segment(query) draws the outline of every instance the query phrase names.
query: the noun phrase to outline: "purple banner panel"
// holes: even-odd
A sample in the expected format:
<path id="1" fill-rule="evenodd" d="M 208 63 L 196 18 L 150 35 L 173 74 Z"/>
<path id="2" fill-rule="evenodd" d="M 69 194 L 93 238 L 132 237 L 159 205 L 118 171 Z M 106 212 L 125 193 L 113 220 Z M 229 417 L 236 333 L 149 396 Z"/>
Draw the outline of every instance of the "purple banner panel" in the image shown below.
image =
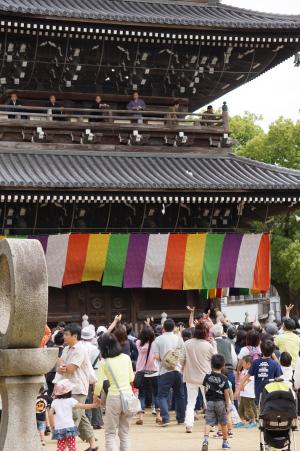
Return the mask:
<path id="1" fill-rule="evenodd" d="M 130 236 L 126 262 L 124 276 L 124 288 L 142 288 L 142 283 L 144 270 L 146 257 L 149 238 L 149 234 L 131 234 Z"/>
<path id="2" fill-rule="evenodd" d="M 220 263 L 219 273 L 218 277 L 217 288 L 229 288 L 234 286 L 238 258 L 241 244 L 243 236 L 239 234 L 226 234 L 224 241 L 223 246 Z"/>

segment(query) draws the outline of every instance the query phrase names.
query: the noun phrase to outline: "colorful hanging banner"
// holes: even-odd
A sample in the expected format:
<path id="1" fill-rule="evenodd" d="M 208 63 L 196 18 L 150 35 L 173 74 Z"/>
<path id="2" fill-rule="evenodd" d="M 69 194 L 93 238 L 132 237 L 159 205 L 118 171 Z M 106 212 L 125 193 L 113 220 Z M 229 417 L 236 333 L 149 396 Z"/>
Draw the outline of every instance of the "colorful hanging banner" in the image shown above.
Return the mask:
<path id="1" fill-rule="evenodd" d="M 48 240 L 46 255 L 46 259 L 48 274 L 48 282 L 49 286 L 54 287 L 61 288 L 65 271 L 66 257 L 67 257 L 69 238 L 69 234 L 64 234 L 60 235 L 49 235 Z"/>
<path id="2" fill-rule="evenodd" d="M 161 288 L 162 284 L 162 281 L 165 265 L 169 234 L 152 234 L 149 238 L 146 259 L 145 263 L 142 283 L 142 287 L 155 288 Z"/>
<path id="3" fill-rule="evenodd" d="M 191 290 L 198 289 L 202 288 L 202 276 L 204 256 L 207 234 L 190 234 L 187 238 L 186 250 L 184 267 L 183 290 Z"/>
<path id="4" fill-rule="evenodd" d="M 255 290 L 257 289 L 261 291 L 268 291 L 270 284 L 271 273 L 270 250 L 270 239 L 268 234 L 264 234 L 261 239 L 256 261 L 256 264 L 254 272 L 254 278 L 253 289 Z"/>
<path id="5" fill-rule="evenodd" d="M 254 272 L 256 263 L 257 255 L 260 243 L 262 236 L 261 234 L 252 234 L 248 235 L 244 235 L 242 241 L 240 248 L 237 264 L 235 280 L 233 287 L 242 288 L 252 288 L 253 284 Z"/>
<path id="6" fill-rule="evenodd" d="M 64 276 L 63 281 L 63 285 L 77 284 L 81 282 L 86 258 L 89 236 L 88 234 L 72 234 L 69 239 L 68 249 Z"/>
<path id="7" fill-rule="evenodd" d="M 113 235 L 112 233 L 110 240 L 108 249 L 107 260 L 103 278 L 103 285 L 106 286 L 122 287 L 123 283 L 123 277 L 128 247 L 129 238 L 130 234 L 119 234 Z"/>
<path id="8" fill-rule="evenodd" d="M 129 240 L 127 256 L 124 277 L 124 288 L 138 288 L 142 287 L 142 283 L 145 264 L 146 257 L 149 238 L 149 234 L 132 234 Z"/>
<path id="9" fill-rule="evenodd" d="M 242 235 L 236 234 L 227 234 L 224 239 L 221 258 L 220 263 L 217 286 L 218 288 L 229 287 L 233 287 L 235 282 L 235 277 L 238 258 L 242 240 Z"/>
<path id="10" fill-rule="evenodd" d="M 107 255 L 110 238 L 111 234 L 90 234 L 89 239 L 86 258 L 82 277 L 82 281 L 101 281 L 106 264 Z"/>
<path id="11" fill-rule="evenodd" d="M 208 234 L 206 241 L 206 244 L 204 258 L 204 263 L 202 280 L 202 284 L 203 288 L 211 289 L 217 287 L 217 280 L 219 272 L 221 254 L 224 240 L 225 236 L 224 234 Z"/>
<path id="12" fill-rule="evenodd" d="M 166 258 L 165 269 L 163 279 L 163 289 L 178 290 L 182 290 L 183 286 L 183 272 L 185 257 L 187 238 L 187 234 L 171 234 L 169 237 L 167 253 Z"/>
<path id="13" fill-rule="evenodd" d="M 177 290 L 201 290 L 204 297 L 222 297 L 230 288 L 231 293 L 241 293 L 246 290 L 267 291 L 270 286 L 270 238 L 268 234 L 220 234 L 214 233 L 192 234 L 146 234 L 75 234 L 30 236 L 27 238 L 39 240 L 45 252 L 48 271 L 49 286 L 60 288 L 64 285 L 77 284 L 86 281 L 102 281 L 102 285 L 129 288 L 159 288 Z M 28 237 L 12 236 L 10 238 L 24 239 Z"/>

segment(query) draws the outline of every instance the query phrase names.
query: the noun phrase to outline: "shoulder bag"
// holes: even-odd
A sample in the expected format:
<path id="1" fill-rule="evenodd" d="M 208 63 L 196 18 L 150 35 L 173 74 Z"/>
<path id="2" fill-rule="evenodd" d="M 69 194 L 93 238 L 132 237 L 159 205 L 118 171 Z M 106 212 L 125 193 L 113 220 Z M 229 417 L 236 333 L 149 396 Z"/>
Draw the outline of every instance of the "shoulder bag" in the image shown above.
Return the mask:
<path id="1" fill-rule="evenodd" d="M 182 343 L 179 336 L 178 337 L 178 343 L 176 348 L 168 351 L 163 358 L 161 364 L 165 369 L 169 371 L 173 371 L 175 370 L 179 360 L 180 352 L 182 347 Z"/>
<path id="2" fill-rule="evenodd" d="M 105 362 L 111 374 L 113 380 L 116 386 L 120 393 L 121 403 L 122 413 L 127 416 L 133 416 L 137 414 L 137 413 L 141 411 L 141 404 L 139 400 L 134 394 L 133 392 L 129 394 L 126 394 L 122 392 L 116 378 L 114 374 L 111 366 L 108 360 L 106 358 Z"/>

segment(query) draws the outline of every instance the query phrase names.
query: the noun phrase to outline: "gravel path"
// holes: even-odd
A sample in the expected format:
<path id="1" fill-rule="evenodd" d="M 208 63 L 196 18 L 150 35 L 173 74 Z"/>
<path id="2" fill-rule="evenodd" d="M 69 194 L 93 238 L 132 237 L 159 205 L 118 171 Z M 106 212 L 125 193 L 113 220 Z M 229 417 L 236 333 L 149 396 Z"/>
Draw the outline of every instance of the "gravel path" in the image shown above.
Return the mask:
<path id="1" fill-rule="evenodd" d="M 203 434 L 203 423 L 202 416 L 200 421 L 196 421 L 194 430 L 192 434 L 185 434 L 185 426 L 180 426 L 174 421 L 171 425 L 166 428 L 161 428 L 155 425 L 155 420 L 149 411 L 145 416 L 144 426 L 136 426 L 134 421 L 131 429 L 132 451 L 200 451 Z M 230 439 L 231 449 L 234 451 L 259 451 L 259 433 L 257 429 L 247 430 L 234 430 L 234 438 Z M 222 440 L 211 437 L 209 444 L 209 450 L 214 451 L 221 450 Z M 98 440 L 99 451 L 105 451 L 104 442 L 104 430 L 96 431 L 96 436 Z M 47 437 L 47 442 L 46 451 L 56 451 L 55 443 L 50 441 Z M 81 443 L 80 439 L 78 439 L 78 451 L 86 451 L 87 445 Z M 300 432 L 296 432 L 296 439 L 299 451 L 300 451 Z"/>

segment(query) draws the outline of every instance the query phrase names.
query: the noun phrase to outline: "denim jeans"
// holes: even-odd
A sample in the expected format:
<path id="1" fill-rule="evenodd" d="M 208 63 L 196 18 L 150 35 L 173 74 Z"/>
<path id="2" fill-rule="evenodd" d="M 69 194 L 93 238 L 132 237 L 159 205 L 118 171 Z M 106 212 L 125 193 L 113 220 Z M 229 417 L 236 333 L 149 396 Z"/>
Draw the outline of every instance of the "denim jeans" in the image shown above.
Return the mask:
<path id="1" fill-rule="evenodd" d="M 159 409 L 158 394 L 158 376 L 153 376 L 155 377 L 146 377 L 145 376 L 143 385 L 139 390 L 139 399 L 141 403 L 141 410 L 143 411 L 145 410 L 145 406 L 146 394 L 149 389 L 150 394 L 151 392 L 152 394 L 152 399 L 154 403 L 155 407 L 155 409 Z"/>
<path id="2" fill-rule="evenodd" d="M 233 395 L 235 393 L 236 385 L 235 379 L 235 375 L 233 371 L 229 372 L 228 371 L 227 377 L 230 382 L 231 382 L 232 386 Z M 236 408 L 237 410 L 238 408 L 238 401 L 236 400 L 234 400 L 234 404 Z"/>
<path id="3" fill-rule="evenodd" d="M 177 371 L 171 371 L 166 373 L 159 376 L 158 385 L 158 397 L 161 417 L 163 422 L 169 421 L 169 410 L 168 405 L 169 399 L 169 395 L 171 388 L 173 389 L 175 400 L 176 418 L 179 423 L 183 423 L 185 416 L 185 402 L 184 387 L 181 373 Z"/>

